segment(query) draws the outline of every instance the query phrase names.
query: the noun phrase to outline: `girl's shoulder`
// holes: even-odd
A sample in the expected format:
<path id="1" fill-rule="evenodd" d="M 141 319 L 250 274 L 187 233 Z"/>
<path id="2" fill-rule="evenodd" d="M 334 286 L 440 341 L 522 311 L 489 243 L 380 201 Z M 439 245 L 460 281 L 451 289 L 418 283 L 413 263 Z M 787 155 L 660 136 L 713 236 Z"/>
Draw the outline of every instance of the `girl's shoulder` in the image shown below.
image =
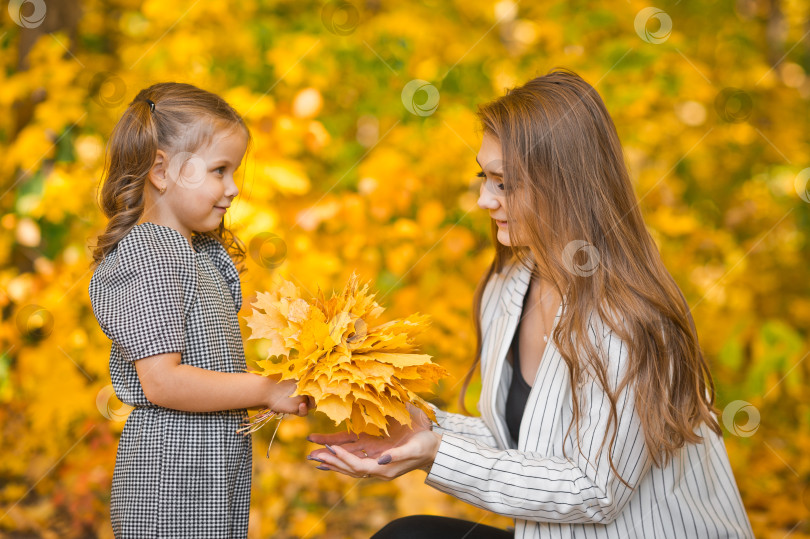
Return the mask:
<path id="1" fill-rule="evenodd" d="M 194 251 L 182 234 L 176 230 L 149 223 L 143 223 L 132 228 L 105 257 L 95 269 L 88 286 L 88 291 L 94 313 L 101 326 L 111 339 L 126 343 L 128 338 L 141 339 L 131 332 L 152 321 L 144 322 L 144 318 L 166 320 L 176 312 L 189 313 L 195 300 L 197 288 L 197 273 L 194 267 Z"/>
<path id="2" fill-rule="evenodd" d="M 192 277 L 195 253 L 192 247 L 179 231 L 162 225 L 158 225 L 150 222 L 145 222 L 136 225 L 127 233 L 99 264 L 95 271 L 96 274 L 133 273 L 149 273 L 155 271 L 167 270 L 174 274 Z"/>
<path id="3" fill-rule="evenodd" d="M 133 227 L 108 254 L 96 269 L 91 280 L 91 288 L 107 286 L 120 287 L 122 283 L 142 279 L 153 282 L 160 281 L 182 288 L 190 298 L 195 295 L 197 287 L 198 270 L 204 271 L 208 264 L 200 263 L 202 258 L 207 258 L 225 281 L 235 301 L 237 312 L 241 307 L 241 288 L 238 270 L 224 246 L 216 238 L 202 234 L 192 235 L 191 243 L 178 231 L 173 228 L 149 222 L 143 222 Z"/>

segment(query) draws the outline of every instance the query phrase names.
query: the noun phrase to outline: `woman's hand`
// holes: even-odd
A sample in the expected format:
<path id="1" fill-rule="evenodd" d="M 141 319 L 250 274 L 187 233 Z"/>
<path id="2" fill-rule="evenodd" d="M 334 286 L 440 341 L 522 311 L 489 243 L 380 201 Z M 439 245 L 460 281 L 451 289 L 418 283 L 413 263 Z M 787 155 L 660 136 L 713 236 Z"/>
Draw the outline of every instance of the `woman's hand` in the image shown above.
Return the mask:
<path id="1" fill-rule="evenodd" d="M 313 451 L 307 458 L 321 463 L 316 469 L 336 471 L 353 477 L 367 477 L 372 476 L 387 480 L 395 478 L 415 469 L 430 470 L 441 441 L 441 435 L 432 431 L 430 420 L 419 410 L 409 405 L 413 423 L 410 427 L 394 422 L 389 427 L 389 435 L 385 437 L 376 437 L 365 434 L 359 436 L 347 433 L 313 434 L 307 438 L 312 442 L 325 445 L 325 448 Z"/>

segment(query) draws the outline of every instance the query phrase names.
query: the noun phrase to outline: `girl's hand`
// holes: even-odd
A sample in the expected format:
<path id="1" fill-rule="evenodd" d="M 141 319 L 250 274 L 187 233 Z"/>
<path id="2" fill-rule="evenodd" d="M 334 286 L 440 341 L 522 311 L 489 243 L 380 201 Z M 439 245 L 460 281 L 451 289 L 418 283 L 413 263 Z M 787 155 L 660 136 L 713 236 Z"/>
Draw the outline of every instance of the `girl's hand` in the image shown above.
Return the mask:
<path id="1" fill-rule="evenodd" d="M 306 458 L 320 462 L 318 469 L 335 471 L 354 477 L 365 477 L 372 476 L 387 480 L 397 477 L 418 468 L 429 472 L 435 458 L 442 436 L 432 431 L 430 421 L 421 410 L 409 405 L 412 418 L 412 426 L 410 427 L 393 422 L 389 429 L 389 437 L 376 437 L 365 434 L 359 436 L 348 433 L 313 434 L 308 437 L 309 441 L 325 445 L 325 449 L 317 449 Z"/>
<path id="2" fill-rule="evenodd" d="M 309 409 L 313 407 L 311 399 L 303 396 L 289 396 L 295 391 L 296 387 L 295 382 L 289 380 L 281 381 L 276 378 L 271 377 L 267 377 L 268 385 L 268 398 L 264 406 L 278 413 L 288 413 L 300 416 L 306 416 Z"/>

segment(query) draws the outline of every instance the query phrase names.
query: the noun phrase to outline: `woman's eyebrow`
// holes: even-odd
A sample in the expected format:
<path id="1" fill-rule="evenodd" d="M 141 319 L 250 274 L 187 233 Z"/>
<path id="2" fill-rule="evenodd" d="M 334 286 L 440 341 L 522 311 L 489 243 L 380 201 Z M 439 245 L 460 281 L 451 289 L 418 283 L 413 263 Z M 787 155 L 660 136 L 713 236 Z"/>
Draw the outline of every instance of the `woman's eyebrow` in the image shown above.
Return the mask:
<path id="1" fill-rule="evenodd" d="M 493 172 L 495 171 L 491 172 L 492 175 L 502 177 L 502 173 L 500 172 Z M 475 159 L 481 169 L 484 170 L 484 168 L 483 168 L 478 160 L 477 156 Z"/>

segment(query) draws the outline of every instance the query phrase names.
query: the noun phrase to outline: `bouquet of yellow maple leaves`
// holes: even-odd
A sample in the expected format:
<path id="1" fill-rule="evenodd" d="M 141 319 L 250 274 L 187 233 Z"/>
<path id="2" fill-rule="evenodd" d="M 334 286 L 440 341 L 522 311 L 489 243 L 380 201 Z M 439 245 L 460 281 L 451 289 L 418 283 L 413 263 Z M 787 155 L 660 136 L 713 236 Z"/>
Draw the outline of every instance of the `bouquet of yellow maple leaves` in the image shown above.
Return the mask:
<path id="1" fill-rule="evenodd" d="M 389 418 L 411 427 L 411 418 L 407 408 L 410 403 L 422 410 L 435 422 L 435 413 L 416 392 L 431 391 L 434 384 L 449 372 L 431 361 L 431 356 L 418 353 L 414 339 L 428 324 L 428 316 L 418 314 L 379 325 L 374 324 L 384 310 L 374 299 L 367 283 L 362 285 L 354 273 L 342 291 L 327 299 L 320 289 L 314 298 L 304 300 L 299 290 L 292 282 L 284 280 L 270 292 L 258 293 L 247 321 L 252 333 L 249 339 L 269 339 L 268 359 L 258 361 L 259 371 L 250 371 L 267 376 L 280 375 L 282 380 L 294 380 L 297 384 L 295 395 L 309 396 L 314 400 L 317 410 L 324 413 L 337 424 L 344 422 L 350 432 L 377 435 L 388 432 Z M 249 419 L 246 431 L 253 432 L 275 416 L 271 410 L 265 410 Z"/>

